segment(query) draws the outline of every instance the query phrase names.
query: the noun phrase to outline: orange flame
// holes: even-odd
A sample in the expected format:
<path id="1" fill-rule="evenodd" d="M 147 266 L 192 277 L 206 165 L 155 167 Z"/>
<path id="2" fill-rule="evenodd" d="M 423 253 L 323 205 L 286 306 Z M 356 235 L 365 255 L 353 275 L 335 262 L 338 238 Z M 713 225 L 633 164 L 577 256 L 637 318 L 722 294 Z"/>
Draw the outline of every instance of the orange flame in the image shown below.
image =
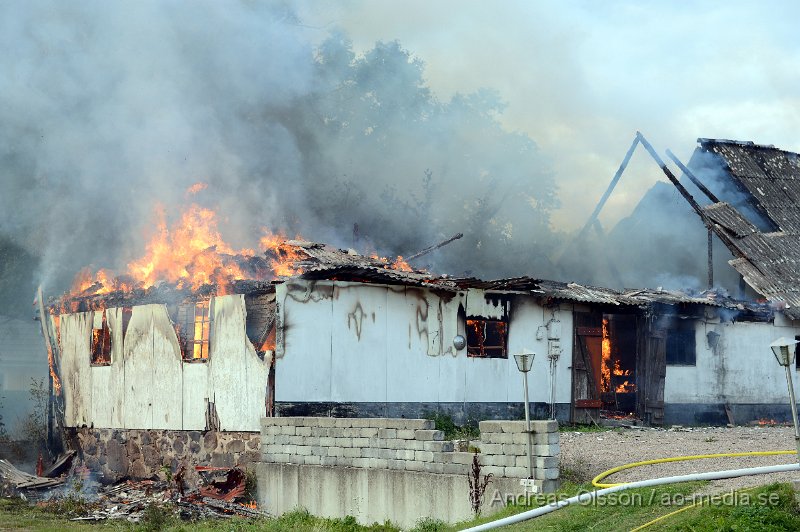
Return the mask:
<path id="1" fill-rule="evenodd" d="M 269 351 L 275 351 L 276 343 L 276 329 L 273 325 L 265 340 L 261 346 L 260 351 L 264 352 Z"/>
<path id="2" fill-rule="evenodd" d="M 287 242 L 285 234 L 265 231 L 258 244 L 266 253 L 269 270 L 259 265 L 259 260 L 254 260 L 256 253 L 253 249 L 235 249 L 223 240 L 219 230 L 216 211 L 191 203 L 174 224 L 168 224 L 164 206 L 157 206 L 155 210 L 155 229 L 142 257 L 128 263 L 126 276 L 116 276 L 108 270 L 101 269 L 93 273 L 87 266 L 77 274 L 70 292 L 72 296 L 100 295 L 120 291 L 130 291 L 136 288 L 147 289 L 159 282 L 169 283 L 180 289 L 198 289 L 205 285 L 215 285 L 217 295 L 224 295 L 234 281 L 248 279 L 270 279 L 298 275 L 304 270 L 296 264 L 308 257 L 302 249 Z M 414 271 L 401 255 L 393 261 L 373 255 L 385 268 L 403 271 Z M 207 183 L 197 183 L 188 189 L 187 194 L 194 194 L 208 187 Z M 78 303 L 62 303 L 62 311 L 78 311 Z M 88 306 L 102 307 L 102 303 L 88 302 Z M 303 240 L 302 236 L 296 236 L 294 240 Z"/>
<path id="3" fill-rule="evenodd" d="M 265 234 L 260 240 L 260 247 L 265 250 L 275 257 L 270 260 L 270 266 L 276 276 L 283 276 L 288 277 L 302 273 L 302 269 L 294 267 L 294 262 L 304 259 L 304 254 L 299 250 L 291 245 L 287 244 L 285 235 L 281 234 L 275 234 L 265 230 Z M 298 236 L 295 240 L 301 240 L 302 238 Z"/>
<path id="4" fill-rule="evenodd" d="M 409 272 L 413 271 L 412 267 L 404 260 L 403 256 L 398 255 L 394 262 L 391 264 L 391 268 L 395 270 Z"/>
<path id="5" fill-rule="evenodd" d="M 60 380 L 54 369 L 54 357 L 51 345 L 47 341 L 47 351 L 49 370 L 50 376 L 52 380 L 53 384 L 53 389 L 56 396 L 61 396 L 61 385 Z"/>
<path id="6" fill-rule="evenodd" d="M 234 251 L 222 238 L 217 227 L 216 212 L 193 204 L 183 213 L 180 221 L 170 230 L 167 225 L 163 208 L 157 210 L 158 224 L 157 232 L 148 244 L 145 256 L 128 264 L 129 274 L 144 288 L 149 288 L 159 281 L 175 283 L 179 288 L 190 287 L 196 289 L 203 285 L 219 283 L 224 286 L 227 282 L 245 278 L 244 273 L 233 258 L 236 255 L 253 256 L 255 251 L 248 249 Z"/>
<path id="7" fill-rule="evenodd" d="M 208 184 L 203 182 L 198 182 L 189 187 L 186 192 L 188 195 L 192 195 L 196 194 L 201 191 L 206 189 L 208 186 Z"/>
<path id="8" fill-rule="evenodd" d="M 604 318 L 602 322 L 602 345 L 601 380 L 601 391 L 606 392 L 610 391 L 611 372 L 610 368 L 611 360 L 611 342 L 608 327 L 608 319 Z"/>

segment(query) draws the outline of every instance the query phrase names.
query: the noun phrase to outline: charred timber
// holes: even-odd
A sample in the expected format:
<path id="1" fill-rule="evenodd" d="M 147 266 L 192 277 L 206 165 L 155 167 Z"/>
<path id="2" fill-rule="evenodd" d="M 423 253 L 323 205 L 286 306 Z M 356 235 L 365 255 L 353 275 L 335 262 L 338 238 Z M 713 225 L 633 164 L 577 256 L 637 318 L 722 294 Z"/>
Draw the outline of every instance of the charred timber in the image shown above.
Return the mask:
<path id="1" fill-rule="evenodd" d="M 708 198 L 708 199 L 714 203 L 719 203 L 720 201 L 689 169 L 668 149 L 666 153 L 680 169 Z"/>
<path id="2" fill-rule="evenodd" d="M 457 233 L 457 234 L 439 243 L 424 249 L 412 255 L 404 260 L 409 261 L 416 259 L 425 255 L 440 248 L 445 246 L 454 241 L 460 239 L 464 236 L 463 233 Z"/>
<path id="3" fill-rule="evenodd" d="M 53 313 L 83 312 L 105 308 L 126 307 L 149 304 L 172 304 L 202 300 L 216 295 L 221 292 L 219 285 L 213 284 L 204 285 L 196 289 L 190 287 L 180 288 L 174 285 L 161 284 L 145 289 L 141 288 L 125 291 L 121 290 L 104 294 L 94 294 L 82 296 L 72 296 L 66 295 L 60 298 L 49 298 L 48 303 L 48 310 Z M 276 281 L 244 280 L 237 280 L 225 285 L 224 294 L 237 294 L 254 295 L 274 293 Z"/>
<path id="4" fill-rule="evenodd" d="M 700 206 L 691 194 L 680 182 L 661 158 L 650 143 L 645 138 L 641 133 L 637 131 L 637 137 L 644 147 L 659 166 L 667 177 L 673 184 L 677 188 L 679 192 L 690 205 L 698 214 L 705 225 L 711 229 L 711 223 Z"/>

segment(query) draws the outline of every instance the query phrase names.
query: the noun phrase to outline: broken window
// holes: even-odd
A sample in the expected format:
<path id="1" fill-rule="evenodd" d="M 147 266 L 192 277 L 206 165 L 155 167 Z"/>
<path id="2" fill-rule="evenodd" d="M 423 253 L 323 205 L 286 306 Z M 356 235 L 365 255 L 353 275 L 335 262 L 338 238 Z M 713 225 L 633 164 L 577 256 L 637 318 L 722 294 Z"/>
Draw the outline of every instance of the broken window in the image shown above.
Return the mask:
<path id="1" fill-rule="evenodd" d="M 265 351 L 275 351 L 276 330 L 275 325 L 276 310 L 275 293 L 267 293 L 265 294 L 249 294 L 245 296 L 246 314 L 246 332 L 248 337 L 259 356 L 263 358 Z"/>
<path id="2" fill-rule="evenodd" d="M 107 323 L 106 311 L 104 308 L 102 315 L 101 328 L 92 328 L 91 349 L 91 364 L 97 366 L 111 365 L 111 333 Z"/>
<path id="3" fill-rule="evenodd" d="M 184 361 L 208 361 L 210 343 L 211 309 L 210 300 L 203 300 L 178 306 L 178 321 L 176 329 Z"/>
<path id="4" fill-rule="evenodd" d="M 696 355 L 695 332 L 694 327 L 692 322 L 678 322 L 675 327 L 667 331 L 666 340 L 666 364 L 671 365 L 683 365 L 692 366 L 696 365 Z"/>
<path id="5" fill-rule="evenodd" d="M 506 322 L 501 320 L 477 319 L 467 319 L 467 353 L 469 357 L 486 358 L 507 358 L 507 333 L 508 327 Z"/>
<path id="6" fill-rule="evenodd" d="M 795 345 L 795 359 L 796 369 L 800 371 L 800 355 L 800 343 L 796 344 Z M 796 339 L 799 343 L 800 341 L 800 336 L 795 336 L 795 341 Z"/>

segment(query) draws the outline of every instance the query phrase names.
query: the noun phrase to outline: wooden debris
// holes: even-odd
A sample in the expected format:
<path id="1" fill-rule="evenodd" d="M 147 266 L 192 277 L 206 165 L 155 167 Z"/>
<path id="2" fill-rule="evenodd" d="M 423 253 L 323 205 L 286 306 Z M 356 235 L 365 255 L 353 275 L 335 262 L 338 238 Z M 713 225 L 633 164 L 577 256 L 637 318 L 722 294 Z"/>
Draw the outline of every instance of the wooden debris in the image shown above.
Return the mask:
<path id="1" fill-rule="evenodd" d="M 47 488 L 63 484 L 64 478 L 52 478 L 40 477 L 26 473 L 18 469 L 6 460 L 0 459 L 0 479 L 11 484 L 15 489 L 36 489 Z"/>

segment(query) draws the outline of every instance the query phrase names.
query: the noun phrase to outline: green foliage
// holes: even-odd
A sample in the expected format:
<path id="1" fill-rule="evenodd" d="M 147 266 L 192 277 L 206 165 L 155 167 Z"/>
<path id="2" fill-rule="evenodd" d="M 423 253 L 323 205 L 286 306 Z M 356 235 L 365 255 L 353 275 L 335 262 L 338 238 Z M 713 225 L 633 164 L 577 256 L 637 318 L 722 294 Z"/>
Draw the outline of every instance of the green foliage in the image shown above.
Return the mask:
<path id="1" fill-rule="evenodd" d="M 560 479 L 563 481 L 578 484 L 590 482 L 593 477 L 591 464 L 581 457 L 567 460 L 562 457 L 560 464 Z"/>
<path id="2" fill-rule="evenodd" d="M 164 530 L 170 525 L 174 525 L 179 523 L 174 516 L 173 508 L 167 506 L 163 506 L 155 504 L 151 504 L 146 507 L 141 520 L 140 524 L 142 532 L 154 532 Z"/>
<path id="3" fill-rule="evenodd" d="M 444 432 L 445 440 L 457 440 L 461 439 L 470 440 L 474 440 L 480 438 L 480 432 L 478 428 L 477 423 L 473 424 L 468 423 L 463 425 L 458 425 L 453 421 L 452 416 L 438 412 L 431 412 L 424 414 L 425 419 L 433 420 L 435 424 L 435 429 Z"/>
<path id="4" fill-rule="evenodd" d="M 449 525 L 443 521 L 437 519 L 427 518 L 423 518 L 418 520 L 414 527 L 409 532 L 444 532 L 450 529 Z"/>
<path id="5" fill-rule="evenodd" d="M 800 512 L 794 498 L 794 493 L 790 484 L 782 483 L 775 483 L 746 492 L 750 500 L 739 499 L 736 504 L 708 505 L 690 510 L 669 518 L 668 529 L 693 530 L 705 532 L 720 531 L 771 531 L 800 530 Z M 775 504 L 762 504 L 761 501 L 769 501 L 770 495 Z"/>
<path id="6" fill-rule="evenodd" d="M 257 487 L 258 481 L 257 475 L 255 470 L 250 469 L 246 471 L 245 490 L 245 498 L 247 502 L 253 501 L 257 501 L 258 495 Z"/>
<path id="7" fill-rule="evenodd" d="M 45 510 L 53 514 L 72 517 L 84 516 L 90 513 L 97 505 L 80 496 L 75 494 L 71 494 L 62 498 L 57 498 L 47 504 Z"/>
<path id="8" fill-rule="evenodd" d="M 448 102 L 437 100 L 424 78 L 425 64 L 397 42 L 379 42 L 362 55 L 356 55 L 347 36 L 338 32 L 320 45 L 315 58 L 315 89 L 294 112 L 297 116 L 287 126 L 299 140 L 300 149 L 313 148 L 313 157 L 307 157 L 304 168 L 316 183 L 315 192 L 306 198 L 312 211 L 318 213 L 323 223 L 348 235 L 354 223 L 365 229 L 361 236 L 397 253 L 417 249 L 460 231 L 466 236 L 453 246 L 472 251 L 470 266 L 477 275 L 501 275 L 541 269 L 549 264 L 545 255 L 557 244 L 549 226 L 550 212 L 557 206 L 555 182 L 534 142 L 526 135 L 505 131 L 499 119 L 505 105 L 494 90 L 480 90 L 470 94 L 455 94 Z M 438 255 L 441 271 L 464 272 L 462 253 Z M 345 153 L 359 153 L 359 158 L 340 156 Z"/>
<path id="9" fill-rule="evenodd" d="M 22 439 L 30 442 L 36 446 L 43 446 L 46 444 L 47 430 L 47 408 L 49 393 L 45 378 L 37 379 L 31 378 L 29 393 L 32 409 L 29 416 L 21 420 L 20 427 Z"/>

